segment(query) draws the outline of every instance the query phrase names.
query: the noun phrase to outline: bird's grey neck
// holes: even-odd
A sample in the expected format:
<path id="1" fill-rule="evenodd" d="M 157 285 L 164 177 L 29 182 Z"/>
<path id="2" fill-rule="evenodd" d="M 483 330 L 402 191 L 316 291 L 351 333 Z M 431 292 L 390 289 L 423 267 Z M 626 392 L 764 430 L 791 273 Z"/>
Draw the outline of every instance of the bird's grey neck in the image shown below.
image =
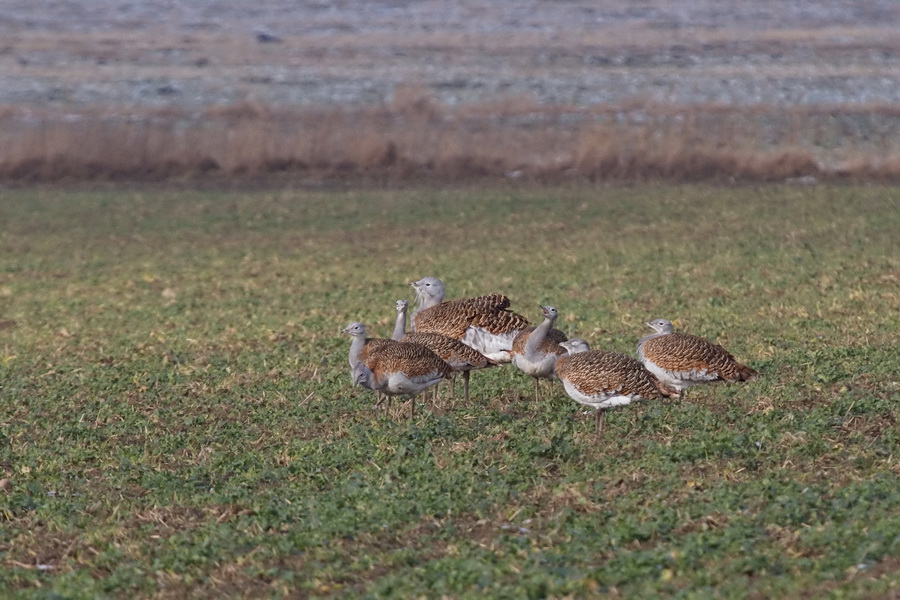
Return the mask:
<path id="1" fill-rule="evenodd" d="M 640 340 L 638 345 L 641 346 L 646 342 L 653 339 L 664 336 L 669 334 L 671 332 L 657 332 L 652 334 L 651 334 L 644 337 Z"/>
<path id="2" fill-rule="evenodd" d="M 443 301 L 443 293 L 436 296 L 430 296 L 424 293 L 417 293 L 417 305 L 416 312 L 438 305 Z"/>
<path id="3" fill-rule="evenodd" d="M 360 356 L 365 344 L 365 336 L 361 335 L 354 335 L 352 338 L 349 354 L 349 360 L 351 368 L 355 368 L 360 362 Z"/>
<path id="4" fill-rule="evenodd" d="M 526 357 L 533 355 L 538 349 L 555 323 L 556 317 L 549 318 L 545 317 L 543 321 L 534 329 L 527 339 L 524 350 Z"/>
<path id="5" fill-rule="evenodd" d="M 402 310 L 398 310 L 395 325 L 391 339 L 395 341 L 400 341 L 406 334 L 406 321 L 407 309 L 403 308 Z"/>

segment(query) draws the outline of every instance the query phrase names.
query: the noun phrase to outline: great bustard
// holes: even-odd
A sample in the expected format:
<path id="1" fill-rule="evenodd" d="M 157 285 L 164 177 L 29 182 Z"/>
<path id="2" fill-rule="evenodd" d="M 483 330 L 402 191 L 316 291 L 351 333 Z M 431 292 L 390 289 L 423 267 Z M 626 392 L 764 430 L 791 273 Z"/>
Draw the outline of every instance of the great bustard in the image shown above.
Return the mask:
<path id="1" fill-rule="evenodd" d="M 349 362 L 351 370 L 351 378 L 355 381 L 355 370 L 358 364 L 367 360 L 369 355 L 376 350 L 390 344 L 397 343 L 393 340 L 384 338 L 370 338 L 366 337 L 366 329 L 364 324 L 360 322 L 351 322 L 343 331 L 344 334 L 350 335 L 352 339 L 349 351 Z M 378 392 L 377 407 L 386 399 L 384 395 Z"/>
<path id="2" fill-rule="evenodd" d="M 445 301 L 445 286 L 441 280 L 433 277 L 427 277 L 411 283 L 416 292 L 418 306 L 411 318 L 411 329 L 416 332 L 439 333 L 463 342 L 497 363 L 507 363 L 511 361 L 510 352 L 513 341 L 518 333 L 529 325 L 528 319 L 509 310 L 510 301 L 505 295 L 493 294 L 470 298 Z"/>
<path id="3" fill-rule="evenodd" d="M 451 373 L 450 367 L 430 350 L 422 344 L 392 341 L 368 352 L 363 360 L 358 352 L 353 359 L 352 375 L 354 383 L 384 394 L 389 398 L 396 395 L 404 395 L 410 398 L 410 417 L 414 416 L 415 408 L 415 395 L 449 377 Z M 358 322 L 350 324 L 346 330 L 353 338 L 352 346 L 360 347 L 358 339 L 365 339 L 365 326 Z"/>
<path id="4" fill-rule="evenodd" d="M 556 360 L 555 372 L 570 397 L 580 403 L 595 408 L 596 430 L 602 432 L 605 409 L 616 406 L 626 405 L 638 400 L 650 400 L 677 396 L 677 390 L 661 382 L 635 359 L 618 353 L 601 350 L 591 350 L 587 342 L 579 338 L 573 338 L 559 344 L 568 352 Z"/>
<path id="5" fill-rule="evenodd" d="M 534 378 L 535 392 L 535 401 L 539 400 L 540 394 L 540 379 L 549 379 L 553 376 L 555 363 L 558 357 L 567 352 L 560 344 L 568 339 L 562 331 L 553 328 L 558 315 L 557 308 L 550 306 L 541 306 L 544 319 L 537 327 L 528 327 L 518 333 L 513 342 L 511 352 L 512 364 L 526 374 Z"/>
<path id="6" fill-rule="evenodd" d="M 750 380 L 758 374 L 755 370 L 739 362 L 723 347 L 698 336 L 675 332 L 672 323 L 665 319 L 655 319 L 645 324 L 656 332 L 643 338 L 637 344 L 637 353 L 644 366 L 662 381 L 674 387 L 680 394 L 685 388 L 704 383 L 719 381 L 735 382 Z"/>
<path id="7" fill-rule="evenodd" d="M 417 343 L 424 345 L 434 352 L 437 356 L 449 364 L 454 374 L 462 372 L 464 399 L 468 404 L 469 396 L 469 385 L 470 371 L 495 365 L 495 363 L 473 348 L 456 339 L 438 333 L 406 332 L 406 316 L 408 308 L 408 301 L 399 299 L 396 303 L 397 318 L 392 338 L 397 341 Z M 455 398 L 455 377 L 451 377 L 451 396 Z"/>

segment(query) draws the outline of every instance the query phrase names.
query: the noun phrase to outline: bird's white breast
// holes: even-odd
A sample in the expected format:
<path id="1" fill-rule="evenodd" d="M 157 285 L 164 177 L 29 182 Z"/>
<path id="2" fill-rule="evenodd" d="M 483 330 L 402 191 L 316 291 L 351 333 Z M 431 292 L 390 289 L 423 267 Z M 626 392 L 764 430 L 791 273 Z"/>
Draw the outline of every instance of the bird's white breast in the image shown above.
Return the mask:
<path id="1" fill-rule="evenodd" d="M 526 374 L 535 377 L 547 377 L 551 375 L 553 371 L 557 357 L 557 355 L 553 353 L 541 356 L 539 360 L 533 361 L 526 359 L 524 355 L 518 354 L 512 357 L 512 362 L 514 366 Z"/>
<path id="2" fill-rule="evenodd" d="M 682 389 L 717 379 L 717 374 L 711 373 L 706 369 L 695 369 L 687 371 L 675 371 L 664 369 L 652 361 L 642 356 L 642 361 L 645 368 L 653 374 L 661 381 L 675 387 L 679 393 Z"/>
<path id="3" fill-rule="evenodd" d="M 440 381 L 441 376 L 437 374 L 422 376 L 410 377 L 403 373 L 390 373 L 387 379 L 387 383 L 383 392 L 395 394 L 416 394 Z"/>
<path id="4" fill-rule="evenodd" d="M 594 408 L 599 409 L 630 404 L 636 400 L 640 399 L 640 395 L 624 395 L 616 393 L 604 393 L 592 395 L 585 394 L 579 391 L 570 381 L 566 380 L 563 383 L 565 390 L 570 397 L 578 402 Z"/>
<path id="5" fill-rule="evenodd" d="M 469 326 L 466 330 L 464 335 L 461 341 L 471 347 L 480 352 L 488 358 L 496 362 L 507 363 L 511 361 L 510 352 L 514 339 L 519 331 L 512 331 L 500 334 L 495 334 L 479 327 Z"/>

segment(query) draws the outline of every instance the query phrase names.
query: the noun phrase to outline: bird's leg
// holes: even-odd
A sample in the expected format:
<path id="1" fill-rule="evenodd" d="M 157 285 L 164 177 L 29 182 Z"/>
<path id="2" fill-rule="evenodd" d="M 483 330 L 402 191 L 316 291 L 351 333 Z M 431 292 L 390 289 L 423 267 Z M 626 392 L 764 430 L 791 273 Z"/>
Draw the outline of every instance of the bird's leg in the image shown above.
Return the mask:
<path id="1" fill-rule="evenodd" d="M 455 389 L 456 375 L 457 374 L 453 373 L 450 378 L 450 398 L 451 400 L 455 400 Z"/>
<path id="2" fill-rule="evenodd" d="M 602 409 L 597 409 L 595 415 L 596 427 L 596 431 L 598 435 L 602 433 L 605 419 L 605 411 Z"/>
<path id="3" fill-rule="evenodd" d="M 538 378 L 534 378 L 535 403 L 536 401 L 537 403 L 540 399 L 540 379 Z"/>
<path id="4" fill-rule="evenodd" d="M 415 413 L 415 395 L 411 395 L 410 398 L 410 420 L 414 419 Z"/>
<path id="5" fill-rule="evenodd" d="M 390 415 L 391 408 L 392 402 L 392 396 L 378 391 L 379 399 L 375 406 L 379 406 L 385 403 L 385 411 L 387 415 Z"/>
<path id="6" fill-rule="evenodd" d="M 469 398 L 469 385 L 470 371 L 468 370 L 464 370 L 462 375 L 463 379 L 464 401 L 468 406 Z"/>

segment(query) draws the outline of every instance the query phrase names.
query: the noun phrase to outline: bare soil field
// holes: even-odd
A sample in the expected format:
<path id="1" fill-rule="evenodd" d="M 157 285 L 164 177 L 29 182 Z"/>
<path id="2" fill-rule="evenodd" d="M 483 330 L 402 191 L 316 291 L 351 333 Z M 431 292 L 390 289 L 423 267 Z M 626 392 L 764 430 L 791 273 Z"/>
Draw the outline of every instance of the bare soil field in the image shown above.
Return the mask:
<path id="1" fill-rule="evenodd" d="M 399 176 L 461 175 L 708 178 L 727 176 L 776 179 L 805 176 L 896 177 L 900 172 L 900 45 L 896 32 L 900 11 L 896 2 L 706 2 L 649 0 L 645 2 L 491 2 L 403 1 L 164 3 L 106 0 L 41 4 L 10 0 L 0 16 L 0 173 L 5 179 L 114 176 L 139 177 L 191 173 L 314 172 L 327 175 L 377 171 Z"/>

